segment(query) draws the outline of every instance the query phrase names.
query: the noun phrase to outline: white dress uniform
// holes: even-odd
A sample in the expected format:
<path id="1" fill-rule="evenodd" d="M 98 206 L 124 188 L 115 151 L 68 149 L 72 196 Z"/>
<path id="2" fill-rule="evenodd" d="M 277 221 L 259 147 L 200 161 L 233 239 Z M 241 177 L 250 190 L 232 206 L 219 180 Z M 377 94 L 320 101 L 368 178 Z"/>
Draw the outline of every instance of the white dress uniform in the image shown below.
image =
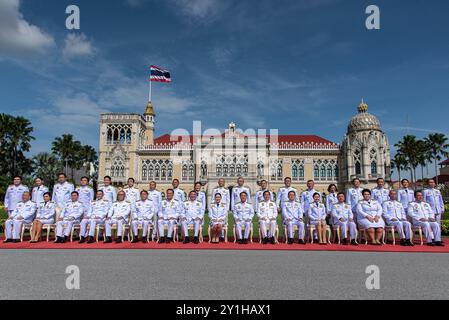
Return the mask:
<path id="1" fill-rule="evenodd" d="M 103 199 L 92 201 L 88 211 L 84 216 L 80 224 L 80 236 L 85 237 L 88 235 L 94 238 L 95 234 L 95 230 L 97 225 L 104 225 L 106 217 L 107 217 L 111 204 L 109 201 L 104 198 Z M 87 228 L 89 225 L 89 234 L 87 234 Z"/>
<path id="2" fill-rule="evenodd" d="M 320 202 L 322 202 L 322 200 L 321 193 L 320 193 L 313 189 L 309 190 L 307 190 L 301 193 L 301 202 L 303 206 L 304 212 L 308 212 L 309 211 L 310 203 L 311 205 L 314 201 L 313 196 L 316 192 L 317 193 L 320 195 Z"/>
<path id="3" fill-rule="evenodd" d="M 329 193 L 326 197 L 326 202 L 325 200 L 326 206 L 326 210 L 327 214 L 332 216 L 332 212 L 333 206 L 334 204 L 338 203 L 337 194 L 338 193 L 332 192 L 334 193 Z"/>
<path id="4" fill-rule="evenodd" d="M 437 241 L 441 241 L 441 230 L 440 226 L 438 222 L 433 222 L 429 221 L 429 218 L 434 218 L 434 214 L 432 208 L 429 203 L 423 202 L 410 202 L 409 205 L 409 209 L 407 213 L 412 219 L 413 225 L 421 227 L 427 240 L 427 243 L 431 243 L 432 240 Z M 420 219 L 425 219 L 428 221 L 420 221 Z"/>
<path id="5" fill-rule="evenodd" d="M 383 203 L 383 214 L 386 224 L 390 226 L 394 226 L 395 230 L 399 233 L 400 239 L 411 239 L 411 234 L 412 232 L 411 227 L 411 223 L 407 221 L 407 217 L 404 208 L 400 202 L 396 201 L 388 200 Z"/>
<path id="6" fill-rule="evenodd" d="M 219 224 L 223 226 L 226 225 L 227 221 L 228 209 L 228 204 L 223 202 L 221 202 L 217 205 L 216 203 L 212 203 L 210 206 L 208 213 L 210 220 L 210 226 L 212 227 L 215 225 Z"/>
<path id="7" fill-rule="evenodd" d="M 382 217 L 383 211 L 381 205 L 377 201 L 371 200 L 370 201 L 362 200 L 357 206 L 357 213 L 358 215 L 357 222 L 361 228 L 365 229 L 372 228 L 382 228 L 386 226 Z M 373 218 L 377 217 L 379 218 L 378 222 L 371 222 L 366 218 L 369 216 Z"/>
<path id="8" fill-rule="evenodd" d="M 107 186 L 103 186 L 105 185 L 101 186 L 97 189 L 103 191 L 104 195 L 104 198 L 110 202 L 111 203 L 115 203 L 117 200 L 117 192 L 115 187 L 111 185 Z"/>
<path id="9" fill-rule="evenodd" d="M 228 209 L 229 208 L 230 202 L 230 193 L 228 188 L 224 187 L 218 187 L 218 186 L 212 190 L 210 201 L 210 205 L 215 204 L 215 196 L 218 192 L 220 194 L 222 198 L 221 201 L 222 203 L 227 204 Z"/>
<path id="10" fill-rule="evenodd" d="M 276 220 L 278 213 L 275 201 L 270 200 L 268 201 L 264 201 L 259 203 L 257 209 L 257 215 L 259 219 L 259 224 L 262 238 L 270 237 L 269 238 L 274 236 L 276 231 Z"/>
<path id="11" fill-rule="evenodd" d="M 293 228 L 294 224 L 298 226 L 298 233 L 299 239 L 304 239 L 304 224 L 303 220 L 304 216 L 303 205 L 298 201 L 292 201 L 288 200 L 282 204 L 282 214 L 283 222 L 287 227 L 288 238 L 294 238 Z"/>
<path id="12" fill-rule="evenodd" d="M 10 215 L 15 209 L 18 203 L 22 201 L 22 197 L 23 193 L 29 191 L 28 187 L 24 186 L 22 184 L 18 186 L 12 185 L 8 187 L 5 195 L 4 204 L 5 207 L 8 208 L 8 215 Z"/>
<path id="13" fill-rule="evenodd" d="M 41 186 L 38 187 L 38 186 L 33 187 L 32 192 L 32 199 L 30 199 L 38 205 L 44 201 L 43 197 L 44 193 L 48 192 L 50 190 L 45 186 L 41 185 Z"/>
<path id="14" fill-rule="evenodd" d="M 349 204 L 345 203 L 335 203 L 332 208 L 333 225 L 340 227 L 343 238 L 346 238 L 347 233 L 349 229 L 350 238 L 355 241 L 357 232 L 357 227 L 354 221 L 354 216 L 351 208 Z"/>
<path id="15" fill-rule="evenodd" d="M 265 201 L 263 195 L 263 194 L 265 191 L 269 191 L 270 195 L 270 199 L 273 203 L 274 201 L 274 197 L 273 192 L 272 192 L 267 189 L 263 189 L 265 190 L 258 190 L 255 195 L 254 200 L 255 198 L 254 205 L 255 210 L 257 210 L 259 203 L 263 202 Z"/>
<path id="16" fill-rule="evenodd" d="M 157 220 L 158 214 L 160 211 L 161 210 L 162 196 L 161 192 L 155 189 L 156 190 L 148 190 L 148 199 L 152 200 L 155 207 L 155 214 L 153 220 L 154 228 L 155 228 L 153 232 L 153 237 L 156 241 L 157 229 Z"/>
<path id="17" fill-rule="evenodd" d="M 161 209 L 158 214 L 158 232 L 160 237 L 165 237 L 164 226 L 167 225 L 168 227 L 167 237 L 173 238 L 173 234 L 174 228 L 181 213 L 182 209 L 182 203 L 174 199 L 170 200 L 164 199 L 161 204 Z"/>
<path id="18" fill-rule="evenodd" d="M 441 191 L 435 188 L 431 189 L 429 188 L 425 190 L 424 189 L 423 195 L 424 193 L 424 201 L 428 203 L 432 208 L 432 209 L 435 214 L 435 218 L 438 223 L 442 222 L 441 221 L 441 217 L 445 210 L 444 203 L 442 196 Z"/>
<path id="19" fill-rule="evenodd" d="M 291 187 L 286 187 L 284 186 L 279 189 L 277 194 L 276 197 L 276 201 L 277 207 L 282 208 L 283 203 L 289 202 L 288 195 L 289 192 L 291 191 L 295 192 L 295 201 L 299 202 L 300 198 L 297 189 L 294 188 L 290 186 Z"/>
<path id="20" fill-rule="evenodd" d="M 243 192 L 245 192 L 247 196 L 247 202 L 250 203 L 251 203 L 251 195 L 250 188 L 245 186 L 237 186 L 232 188 L 231 206 L 231 210 L 233 210 L 236 204 L 239 203 L 240 203 L 240 194 Z"/>
<path id="21" fill-rule="evenodd" d="M 129 201 L 130 203 L 134 205 L 136 202 L 140 200 L 140 190 L 136 188 L 132 187 L 132 188 L 127 187 L 122 190 L 125 192 L 125 200 Z"/>
<path id="22" fill-rule="evenodd" d="M 325 220 L 326 218 L 326 210 L 325 205 L 319 202 L 314 202 L 309 204 L 309 208 L 307 214 L 309 220 L 308 223 L 312 225 L 317 225 L 321 220 Z"/>
<path id="23" fill-rule="evenodd" d="M 357 206 L 359 202 L 363 200 L 363 196 L 362 194 L 363 188 L 359 187 L 360 188 L 350 188 L 347 190 L 346 197 L 346 201 L 351 207 L 355 219 L 357 220 Z"/>
<path id="24" fill-rule="evenodd" d="M 16 240 L 20 239 L 21 228 L 23 224 L 30 224 L 33 220 L 36 214 L 37 204 L 30 200 L 26 202 L 19 202 L 15 207 L 14 211 L 10 214 L 10 218 L 13 218 L 5 221 L 5 233 L 6 239 L 11 239 Z M 21 216 L 24 219 L 16 219 Z"/>
<path id="25" fill-rule="evenodd" d="M 54 224 L 55 220 L 56 210 L 56 204 L 52 201 L 48 201 L 50 202 L 41 202 L 37 207 L 37 211 L 35 220 L 39 220 L 42 224 Z"/>
<path id="26" fill-rule="evenodd" d="M 66 202 L 59 216 L 64 220 L 56 222 L 56 236 L 61 237 L 65 236 L 67 237 L 70 235 L 73 224 L 79 223 L 82 216 L 83 216 L 84 208 L 82 203 L 78 201 L 70 201 Z"/>
<path id="27" fill-rule="evenodd" d="M 94 191 L 92 187 L 85 185 L 87 186 L 80 186 L 75 189 L 75 191 L 77 191 L 79 195 L 78 201 L 82 203 L 84 208 L 84 214 L 88 213 L 92 202 L 94 199 Z"/>
<path id="28" fill-rule="evenodd" d="M 175 188 L 174 191 L 174 193 L 173 198 L 178 201 L 178 202 L 182 204 L 183 203 L 186 201 L 186 194 L 183 190 L 179 188 Z"/>
<path id="29" fill-rule="evenodd" d="M 206 195 L 204 191 L 199 191 L 197 194 L 197 200 L 201 202 L 202 204 L 202 208 L 205 213 L 206 208 L 206 205 L 207 199 Z"/>
<path id="30" fill-rule="evenodd" d="M 403 188 L 398 191 L 398 200 L 403 206 L 406 213 L 408 212 L 408 204 L 415 201 L 414 191 L 411 189 L 405 189 Z"/>
<path id="31" fill-rule="evenodd" d="M 372 195 L 372 199 L 376 201 L 382 206 L 385 201 L 389 201 L 390 199 L 390 195 L 389 197 L 390 191 L 389 189 L 376 187 L 377 188 L 372 189 L 371 191 Z"/>
<path id="32" fill-rule="evenodd" d="M 199 236 L 199 232 L 201 227 L 204 216 L 205 211 L 203 209 L 203 203 L 198 200 L 193 201 L 189 200 L 183 203 L 183 210 L 180 215 L 180 219 L 185 236 L 188 236 L 188 225 L 194 225 L 194 236 L 197 237 Z"/>
<path id="33" fill-rule="evenodd" d="M 156 213 L 156 206 L 154 202 L 150 199 L 146 199 L 145 201 L 141 200 L 137 201 L 134 206 L 135 210 L 133 214 L 132 227 L 134 237 L 138 235 L 138 227 L 141 226 L 142 228 L 142 237 L 146 238 L 148 231 L 148 226 L 154 226 L 153 221 L 154 221 L 154 217 Z M 154 234 L 154 229 L 153 232 Z"/>
<path id="34" fill-rule="evenodd" d="M 238 239 L 243 239 L 248 240 L 251 228 L 252 220 L 255 214 L 253 206 L 248 202 L 240 203 L 235 204 L 233 212 L 237 234 Z M 245 229 L 245 233 L 242 237 L 242 230 L 243 226 Z"/>
<path id="35" fill-rule="evenodd" d="M 74 185 L 68 182 L 64 182 L 63 184 L 58 183 L 54 185 L 52 197 L 52 201 L 56 203 L 60 210 L 64 209 L 66 203 L 70 201 L 71 194 L 74 190 Z"/>
<path id="36" fill-rule="evenodd" d="M 128 201 L 124 200 L 122 201 L 117 201 L 113 203 L 109 210 L 108 214 L 108 218 L 105 223 L 106 237 L 111 237 L 112 231 L 112 227 L 115 223 L 117 226 L 117 237 L 121 237 L 123 233 L 123 225 L 128 223 L 131 214 L 132 204 Z"/>

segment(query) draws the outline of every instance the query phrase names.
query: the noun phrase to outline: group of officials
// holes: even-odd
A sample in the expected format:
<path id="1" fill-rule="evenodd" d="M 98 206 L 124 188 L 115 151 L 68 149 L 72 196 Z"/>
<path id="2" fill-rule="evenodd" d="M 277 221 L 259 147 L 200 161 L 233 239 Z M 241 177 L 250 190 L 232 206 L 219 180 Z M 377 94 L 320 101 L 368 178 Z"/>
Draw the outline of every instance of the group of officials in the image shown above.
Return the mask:
<path id="1" fill-rule="evenodd" d="M 415 228 L 421 228 L 429 246 L 442 246 L 440 222 L 444 209 L 442 194 L 437 188 L 434 180 L 429 180 L 427 189 L 416 191 L 412 190 L 407 179 L 401 180 L 402 188 L 398 190 L 386 189 L 384 178 L 377 179 L 377 187 L 371 190 L 362 188 L 360 179 L 354 179 L 346 193 L 338 192 L 336 184 L 330 184 L 327 195 L 323 195 L 315 190 L 313 180 L 307 181 L 307 190 L 301 193 L 293 187 L 290 177 L 284 179 L 284 186 L 279 189 L 276 196 L 269 190 L 267 181 L 263 180 L 253 197 L 243 178 L 239 177 L 231 192 L 225 185 L 225 180 L 221 178 L 208 199 L 199 182 L 195 183 L 193 189 L 187 194 L 179 187 L 179 179 L 172 180 L 172 188 L 167 189 L 164 200 L 154 181 L 149 183 L 149 189 L 141 191 L 134 186 L 135 180 L 129 177 L 126 188 L 117 192 L 109 176 L 104 177 L 102 186 L 94 193 L 87 177 L 82 177 L 77 188 L 68 182 L 65 174 L 61 172 L 51 194 L 41 178 L 37 178 L 31 192 L 22 183 L 21 176 L 16 176 L 6 192 L 4 204 L 9 216 L 5 223 L 5 242 L 19 242 L 23 224 L 31 224 L 31 242 L 39 242 L 43 225 L 55 224 L 56 243 L 65 243 L 70 236 L 74 225 L 79 226 L 80 242 L 94 243 L 98 229 L 104 230 L 104 243 L 112 243 L 112 231 L 116 229 L 115 242 L 121 243 L 125 225 L 130 228 L 133 235 L 132 242 L 156 240 L 160 243 L 170 243 L 182 234 L 184 243 L 190 242 L 189 229 L 194 229 L 193 243 L 199 243 L 206 207 L 208 211 L 212 242 L 225 242 L 225 229 L 228 223 L 228 211 L 232 212 L 235 223 L 235 233 L 239 244 L 249 243 L 252 230 L 253 216 L 257 216 L 262 244 L 276 244 L 277 218 L 280 213 L 288 244 L 294 244 L 296 231 L 299 244 L 305 244 L 306 227 L 310 230 L 309 237 L 324 245 L 328 243 L 327 232 L 329 225 L 339 230 L 342 245 L 357 245 L 357 234 L 361 231 L 369 245 L 381 245 L 386 226 L 393 227 L 400 237 L 400 245 L 413 247 L 413 233 Z M 139 240 L 140 229 L 143 234 Z"/>

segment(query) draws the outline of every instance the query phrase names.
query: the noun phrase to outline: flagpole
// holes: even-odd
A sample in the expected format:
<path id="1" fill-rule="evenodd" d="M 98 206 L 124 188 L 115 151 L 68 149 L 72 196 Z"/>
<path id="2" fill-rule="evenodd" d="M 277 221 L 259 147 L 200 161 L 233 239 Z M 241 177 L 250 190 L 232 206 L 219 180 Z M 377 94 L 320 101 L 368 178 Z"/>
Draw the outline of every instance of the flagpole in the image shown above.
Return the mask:
<path id="1" fill-rule="evenodd" d="M 149 102 L 151 102 L 152 96 L 152 86 L 151 81 L 152 83 L 151 78 L 151 70 L 150 68 L 150 72 L 149 87 L 149 98 L 148 96 Z"/>

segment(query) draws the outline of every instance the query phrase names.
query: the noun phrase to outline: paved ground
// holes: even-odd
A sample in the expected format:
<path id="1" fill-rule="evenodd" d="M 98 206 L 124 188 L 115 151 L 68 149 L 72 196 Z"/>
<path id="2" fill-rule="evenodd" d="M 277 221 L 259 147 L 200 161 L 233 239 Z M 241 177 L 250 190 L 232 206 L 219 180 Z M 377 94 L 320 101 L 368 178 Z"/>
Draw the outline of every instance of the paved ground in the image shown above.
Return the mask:
<path id="1" fill-rule="evenodd" d="M 449 281 L 448 254 L 410 253 L 311 252 L 299 251 L 236 251 L 150 250 L 0 250 L 0 269 L 2 273 L 0 284 L 0 299 L 449 299 Z M 365 272 L 367 265 L 378 265 L 380 272 L 380 290 L 366 290 L 365 280 L 369 275 Z M 80 270 L 80 290 L 70 290 L 66 289 L 66 268 L 70 265 L 77 265 Z"/>

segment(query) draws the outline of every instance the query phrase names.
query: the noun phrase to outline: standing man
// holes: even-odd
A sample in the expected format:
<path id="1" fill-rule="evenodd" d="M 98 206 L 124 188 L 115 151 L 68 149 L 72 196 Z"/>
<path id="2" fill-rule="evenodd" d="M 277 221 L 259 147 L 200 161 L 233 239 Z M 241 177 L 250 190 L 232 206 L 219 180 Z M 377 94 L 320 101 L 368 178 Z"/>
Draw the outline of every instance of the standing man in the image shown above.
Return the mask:
<path id="1" fill-rule="evenodd" d="M 413 226 L 420 226 L 423 230 L 428 246 L 445 246 L 441 239 L 441 231 L 440 224 L 436 221 L 434 213 L 431 206 L 428 203 L 424 202 L 424 196 L 422 191 L 416 191 L 415 194 L 416 201 L 409 203 L 408 211 L 407 214 L 412 218 Z"/>
<path id="2" fill-rule="evenodd" d="M 156 212 L 156 207 L 153 201 L 148 198 L 148 191 L 144 190 L 140 192 L 140 200 L 135 203 L 135 211 L 133 215 L 132 226 L 132 230 L 134 238 L 132 242 L 133 243 L 139 242 L 138 235 L 138 227 L 141 226 L 142 228 L 142 242 L 146 244 L 147 240 L 148 226 L 152 225 L 154 230 L 153 218 Z"/>
<path id="3" fill-rule="evenodd" d="M 54 185 L 52 197 L 53 202 L 55 202 L 57 207 L 56 210 L 56 214 L 58 215 L 60 211 L 64 209 L 66 203 L 70 201 L 71 199 L 71 194 L 74 190 L 74 185 L 66 181 L 67 177 L 65 173 L 61 173 L 59 174 L 58 175 L 58 180 L 57 184 Z"/>
<path id="4" fill-rule="evenodd" d="M 127 187 L 126 187 L 122 190 L 124 191 L 126 196 L 125 199 L 126 200 L 130 202 L 133 206 L 140 198 L 140 190 L 134 187 L 135 181 L 135 179 L 133 178 L 129 178 L 127 182 Z"/>
<path id="5" fill-rule="evenodd" d="M 242 192 L 246 194 L 246 202 L 250 200 L 251 199 L 251 195 L 250 188 L 245 186 L 244 185 L 244 181 L 243 177 L 239 177 L 237 180 L 237 186 L 233 187 L 232 189 L 231 206 L 231 210 L 234 210 L 236 204 L 241 200 L 240 196 Z"/>
<path id="6" fill-rule="evenodd" d="M 157 185 L 155 181 L 151 181 L 149 185 L 149 189 L 148 194 L 149 199 L 152 200 L 155 207 L 155 214 L 153 220 L 153 226 L 154 224 L 153 231 L 153 240 L 157 242 L 157 218 L 159 213 L 161 209 L 162 198 L 162 194 L 156 189 Z"/>
<path id="7" fill-rule="evenodd" d="M 23 177 L 15 175 L 13 179 L 13 185 L 11 185 L 7 188 L 4 201 L 5 210 L 8 212 L 8 216 L 10 216 L 15 209 L 18 203 L 23 199 L 22 197 L 23 193 L 29 191 L 28 187 L 22 185 L 22 178 Z"/>
<path id="8" fill-rule="evenodd" d="M 184 239 L 183 243 L 185 244 L 190 242 L 188 231 L 188 226 L 194 224 L 194 243 L 197 244 L 199 243 L 199 234 L 202 223 L 204 216 L 205 211 L 204 211 L 202 202 L 197 199 L 197 194 L 194 190 L 189 193 L 189 200 L 183 203 L 183 211 L 181 212 L 180 219 L 182 226 L 184 234 Z"/>
<path id="9" fill-rule="evenodd" d="M 256 192 L 255 196 L 255 200 L 254 202 L 255 206 L 255 210 L 259 209 L 258 208 L 259 203 L 263 202 L 264 200 L 264 196 L 262 195 L 266 192 L 264 191 L 268 191 L 270 195 L 270 201 L 274 202 L 274 197 L 272 192 L 268 190 L 268 182 L 265 180 L 261 180 L 260 185 L 261 189 Z"/>
<path id="10" fill-rule="evenodd" d="M 438 223 L 441 224 L 441 217 L 445 210 L 444 203 L 442 196 L 441 191 L 436 188 L 436 183 L 434 179 L 430 179 L 428 182 L 428 189 L 424 190 L 424 201 L 428 203 L 432 208 L 432 209 L 435 214 L 435 218 Z"/>
<path id="11" fill-rule="evenodd" d="M 292 245 L 294 240 L 294 235 L 293 226 L 296 225 L 298 226 L 298 232 L 299 244 L 306 244 L 304 240 L 304 221 L 303 223 L 304 213 L 303 208 L 301 204 L 297 199 L 297 194 L 294 190 L 288 191 L 288 201 L 283 202 L 282 207 L 282 214 L 284 225 L 288 226 L 287 227 L 287 234 L 288 238 L 287 243 Z"/>
<path id="12" fill-rule="evenodd" d="M 8 218 L 5 222 L 5 236 L 6 238 L 5 243 L 10 242 L 20 242 L 20 236 L 23 223 L 24 224 L 31 224 L 36 214 L 37 207 L 35 203 L 31 199 L 31 195 L 29 191 L 22 192 L 22 201 L 18 203 L 15 207 L 14 211 L 12 211 Z"/>
<path id="13" fill-rule="evenodd" d="M 112 178 L 109 176 L 105 176 L 103 179 L 103 185 L 99 187 L 99 190 L 102 190 L 104 194 L 104 198 L 110 202 L 111 204 L 117 201 L 117 192 L 115 187 L 113 186 L 112 185 Z"/>
<path id="14" fill-rule="evenodd" d="M 363 200 L 363 193 L 362 195 L 363 188 L 361 188 L 361 181 L 359 178 L 355 178 L 352 182 L 353 187 L 348 189 L 346 195 L 346 200 L 347 202 L 350 206 L 354 216 L 354 217 L 357 222 L 357 206 L 359 202 Z"/>
<path id="15" fill-rule="evenodd" d="M 377 182 L 377 187 L 373 189 L 372 190 L 372 199 L 377 202 L 382 206 L 384 202 L 390 200 L 390 191 L 386 188 L 385 187 L 385 180 L 382 178 L 378 178 L 376 182 Z"/>
<path id="16" fill-rule="evenodd" d="M 319 196 L 319 202 L 322 202 L 322 198 L 321 193 L 317 192 L 314 188 L 315 182 L 312 180 L 308 180 L 307 183 L 307 190 L 301 193 L 301 201 L 303 206 L 304 212 L 308 213 L 310 205 L 310 204 L 314 202 L 314 194 L 318 194 Z"/>
<path id="17" fill-rule="evenodd" d="M 104 194 L 102 190 L 98 190 L 96 194 L 96 200 L 91 202 L 91 204 L 89 207 L 89 211 L 84 216 L 80 224 L 80 243 L 84 243 L 86 241 L 86 237 L 89 236 L 87 242 L 88 243 L 92 243 L 96 241 L 94 239 L 97 225 L 104 225 L 107 216 L 110 208 L 112 204 L 108 200 L 104 199 Z M 89 232 L 87 235 L 87 229 L 89 226 Z"/>
<path id="18" fill-rule="evenodd" d="M 174 192 L 173 198 L 179 202 L 181 204 L 185 202 L 186 200 L 186 193 L 180 188 L 179 187 L 179 180 L 175 178 L 172 182 L 173 189 L 172 189 Z"/>
<path id="19" fill-rule="evenodd" d="M 167 189 L 166 194 L 166 199 L 163 200 L 161 204 L 161 209 L 158 215 L 158 231 L 160 237 L 158 243 L 168 243 L 173 242 L 174 230 L 181 212 L 182 208 L 182 204 L 178 200 L 174 199 L 174 189 Z M 165 238 L 165 225 L 169 226 L 168 227 L 167 238 Z"/>
<path id="20" fill-rule="evenodd" d="M 288 195 L 292 190 L 295 194 L 295 201 L 299 202 L 299 195 L 297 190 L 291 186 L 292 181 L 290 177 L 286 177 L 284 180 L 284 184 L 285 186 L 280 188 L 276 196 L 276 201 L 277 207 L 281 209 L 284 202 L 285 202 L 289 201 L 289 197 Z"/>
<path id="21" fill-rule="evenodd" d="M 47 187 L 43 185 L 43 179 L 39 177 L 38 176 L 35 180 L 35 187 L 33 187 L 32 192 L 32 201 L 35 202 L 38 207 L 39 207 L 40 204 L 44 202 L 43 195 L 48 192 L 48 188 Z"/>
<path id="22" fill-rule="evenodd" d="M 406 213 L 408 213 L 408 209 L 409 203 L 414 202 L 415 200 L 415 196 L 414 192 L 409 186 L 409 180 L 405 179 L 404 178 L 401 182 L 402 188 L 399 190 L 398 195 L 398 200 L 403 206 Z"/>
<path id="23" fill-rule="evenodd" d="M 207 200 L 205 192 L 201 190 L 202 186 L 203 185 L 199 182 L 196 182 L 194 185 L 194 189 L 197 195 L 197 200 L 201 202 L 202 204 L 202 209 L 204 213 L 206 209 L 206 202 Z"/>
<path id="24" fill-rule="evenodd" d="M 413 246 L 411 239 L 412 231 L 411 227 L 411 223 L 407 221 L 407 217 L 404 209 L 401 203 L 397 199 L 397 193 L 395 190 L 391 190 L 389 196 L 390 200 L 385 201 L 383 204 L 383 216 L 387 225 L 389 226 L 393 226 L 398 233 L 400 237 L 400 244 L 403 246 Z"/>
<path id="25" fill-rule="evenodd" d="M 262 243 L 267 244 L 269 240 L 271 244 L 275 244 L 275 236 L 277 224 L 276 225 L 276 220 L 278 213 L 276 205 L 272 200 L 270 191 L 265 190 L 263 194 L 263 201 L 258 204 L 257 209 L 257 215 L 259 219 L 259 225 L 261 233 L 260 236 L 263 238 Z"/>
<path id="26" fill-rule="evenodd" d="M 123 228 L 124 224 L 128 224 L 131 213 L 131 203 L 125 200 L 126 195 L 124 191 L 119 191 L 117 195 L 117 202 L 113 203 L 109 210 L 107 218 L 105 224 L 105 228 L 106 238 L 104 243 L 111 243 L 112 241 L 111 237 L 112 233 L 112 226 L 116 224 L 117 232 L 117 236 L 115 242 L 120 243 L 122 242 Z"/>
<path id="27" fill-rule="evenodd" d="M 215 202 L 215 196 L 218 192 L 221 196 L 221 203 L 227 204 L 228 207 L 228 209 L 231 202 L 230 201 L 230 194 L 229 189 L 225 187 L 225 180 L 224 178 L 220 178 L 218 181 L 218 186 L 212 190 L 210 201 L 210 205 L 211 204 Z"/>
<path id="28" fill-rule="evenodd" d="M 77 191 L 73 191 L 70 195 L 71 198 L 70 201 L 66 202 L 56 223 L 56 241 L 53 243 L 65 243 L 67 239 L 71 232 L 73 224 L 79 223 L 84 211 L 84 208 L 82 203 L 78 201 L 79 195 Z"/>
<path id="29" fill-rule="evenodd" d="M 77 187 L 75 191 L 77 191 L 79 195 L 79 201 L 83 204 L 84 210 L 85 215 L 89 212 L 91 204 L 94 199 L 94 193 L 93 189 L 89 185 L 89 178 L 85 176 L 83 176 L 80 181 L 80 185 L 81 186 Z"/>
<path id="30" fill-rule="evenodd" d="M 253 206 L 247 202 L 247 194 L 244 190 L 240 194 L 240 202 L 235 204 L 233 211 L 235 223 L 236 232 L 238 239 L 238 244 L 247 244 L 249 236 L 251 230 L 252 220 L 255 212 Z M 244 228 L 245 232 L 244 237 L 242 233 L 242 228 Z"/>
<path id="31" fill-rule="evenodd" d="M 357 246 L 356 238 L 357 232 L 357 227 L 354 221 L 354 216 L 350 205 L 345 203 L 345 193 L 341 192 L 337 194 L 337 198 L 338 202 L 333 205 L 331 212 L 332 212 L 333 224 L 340 227 L 342 239 L 342 244 L 347 245 L 347 236 L 348 230 L 351 240 L 351 245 Z"/>

